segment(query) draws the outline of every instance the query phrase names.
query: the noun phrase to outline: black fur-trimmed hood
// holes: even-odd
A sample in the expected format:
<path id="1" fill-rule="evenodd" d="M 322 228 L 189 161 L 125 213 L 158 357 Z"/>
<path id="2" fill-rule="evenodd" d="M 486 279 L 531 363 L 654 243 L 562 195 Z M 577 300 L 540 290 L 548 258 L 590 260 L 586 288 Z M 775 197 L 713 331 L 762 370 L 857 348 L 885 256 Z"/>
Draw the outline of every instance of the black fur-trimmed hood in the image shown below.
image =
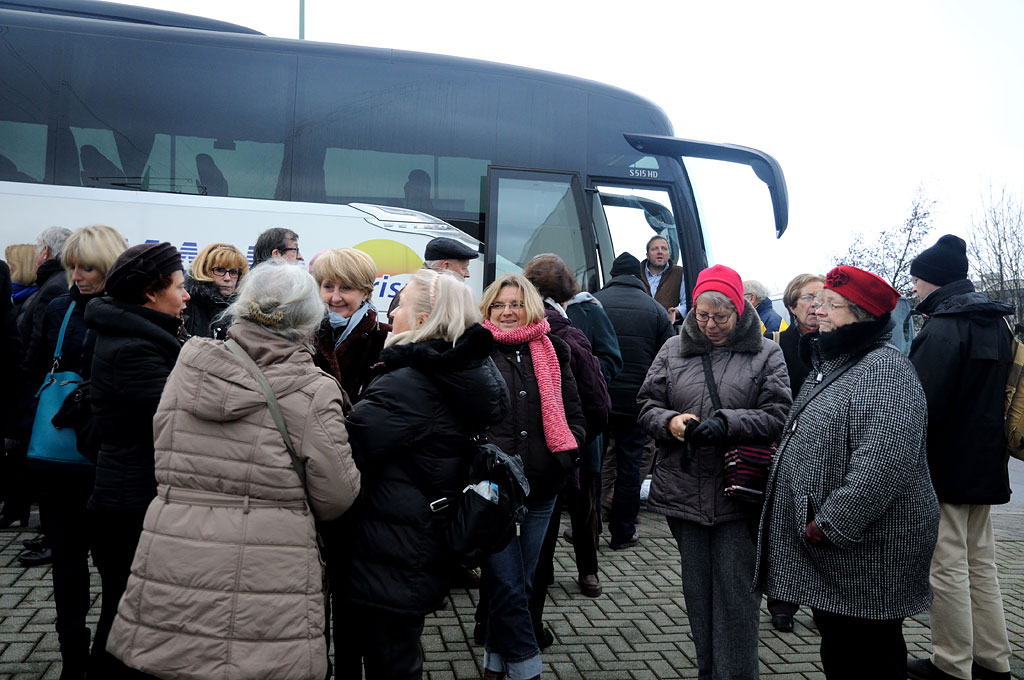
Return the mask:
<path id="1" fill-rule="evenodd" d="M 727 339 L 724 347 L 739 352 L 756 353 L 760 350 L 762 337 L 761 322 L 753 306 L 748 302 L 744 301 L 744 308 L 735 328 Z M 680 341 L 680 352 L 682 356 L 690 356 L 710 353 L 714 346 L 700 330 L 694 315 L 695 310 L 691 309 L 684 320 L 679 333 Z"/>

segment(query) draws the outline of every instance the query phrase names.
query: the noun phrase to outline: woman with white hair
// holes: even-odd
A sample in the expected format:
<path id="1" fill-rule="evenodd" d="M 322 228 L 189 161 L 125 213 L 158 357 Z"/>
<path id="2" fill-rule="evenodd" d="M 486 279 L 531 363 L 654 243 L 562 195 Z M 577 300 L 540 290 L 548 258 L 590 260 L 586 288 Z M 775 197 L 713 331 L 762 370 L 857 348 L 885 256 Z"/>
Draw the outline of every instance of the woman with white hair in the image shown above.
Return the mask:
<path id="1" fill-rule="evenodd" d="M 149 506 L 128 584 L 106 648 L 129 666 L 165 679 L 252 678 L 324 679 L 327 669 L 323 575 L 313 518 L 335 519 L 349 508 L 360 491 L 360 475 L 352 460 L 342 414 L 342 394 L 336 381 L 314 366 L 308 341 L 325 312 L 314 279 L 299 267 L 267 262 L 254 270 L 241 283 L 238 296 L 228 311 L 233 319 L 227 342 L 195 337 L 185 345 L 170 375 L 153 422 L 157 495 Z M 267 402 L 280 404 L 281 427 Z M 274 393 L 269 401 L 261 381 Z"/>
<path id="2" fill-rule="evenodd" d="M 471 438 L 504 419 L 510 408 L 506 385 L 490 357 L 493 341 L 491 334 L 480 325 L 481 317 L 468 288 L 453 276 L 421 268 L 411 278 L 394 313 L 394 332 L 380 356 L 381 366 L 347 420 L 353 454 L 363 476 L 363 492 L 358 521 L 348 550 L 351 557 L 350 579 L 339 586 L 347 588 L 348 609 L 335 615 L 346 617 L 357 639 L 350 641 L 363 655 L 367 680 L 421 678 L 422 658 L 419 641 L 426 614 L 437 609 L 448 592 L 456 564 L 443 539 L 449 514 L 430 510 L 432 500 L 458 497 L 465 484 L 476 448 Z"/>

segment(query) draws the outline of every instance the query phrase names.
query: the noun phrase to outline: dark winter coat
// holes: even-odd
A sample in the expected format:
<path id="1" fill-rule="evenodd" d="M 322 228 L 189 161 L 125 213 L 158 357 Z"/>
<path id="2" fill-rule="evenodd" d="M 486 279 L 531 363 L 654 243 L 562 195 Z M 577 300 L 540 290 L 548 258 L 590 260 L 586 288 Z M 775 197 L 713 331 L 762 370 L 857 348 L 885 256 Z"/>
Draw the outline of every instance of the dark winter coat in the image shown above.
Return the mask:
<path id="1" fill-rule="evenodd" d="M 157 487 L 154 471 L 154 450 L 153 421 L 165 383 L 177 359 L 181 346 L 177 338 L 181 323 L 180 319 L 142 306 L 104 297 L 91 301 L 86 311 L 86 322 L 97 334 L 92 366 L 92 408 L 101 440 L 93 494 L 89 503 L 90 509 L 117 509 L 144 510 L 156 495 Z"/>
<path id="2" fill-rule="evenodd" d="M 546 317 L 551 328 L 551 334 L 564 340 L 570 347 L 570 365 L 576 384 L 586 422 L 586 443 L 592 442 L 601 433 L 607 424 L 611 405 L 607 387 L 599 362 L 594 355 L 590 342 L 581 330 L 573 326 L 569 318 L 563 315 L 557 310 L 545 305 Z"/>
<path id="3" fill-rule="evenodd" d="M 215 319 L 229 307 L 234 298 L 233 294 L 227 298 L 222 296 L 215 282 L 198 281 L 186 275 L 185 287 L 190 296 L 184 315 L 184 326 L 189 336 L 225 339 L 227 329 L 231 324 L 231 319 L 227 318 L 215 323 Z"/>
<path id="4" fill-rule="evenodd" d="M 512 346 L 495 342 L 491 355 L 507 386 L 511 402 L 511 411 L 506 418 L 487 429 L 488 439 L 509 454 L 517 454 L 522 457 L 530 486 L 530 498 L 543 500 L 555 497 L 564 485 L 567 473 L 572 470 L 578 451 L 553 453 L 548 449 L 543 431 L 540 396 L 528 345 Z M 563 403 L 566 420 L 579 447 L 583 445 L 586 435 L 586 423 L 575 381 L 570 366 L 570 350 L 568 345 L 558 337 L 548 334 L 559 360 Z"/>
<path id="5" fill-rule="evenodd" d="M 637 394 L 657 353 L 664 343 L 674 335 L 674 330 L 664 307 L 651 298 L 639 277 L 627 274 L 614 277 L 595 296 L 601 303 L 615 330 L 623 362 L 622 371 L 611 381 L 609 389 L 611 397 L 613 414 L 633 416 L 638 415 Z"/>
<path id="6" fill-rule="evenodd" d="M 0 392 L 0 436 L 13 437 L 10 428 L 13 422 L 13 412 L 18 396 L 17 388 L 21 353 L 21 344 L 16 325 L 16 309 L 11 297 L 12 287 L 10 271 L 6 262 L 0 261 L 0 381 L 5 386 Z"/>
<path id="7" fill-rule="evenodd" d="M 492 335 L 481 326 L 473 325 L 452 345 L 439 339 L 389 347 L 380 354 L 382 365 L 346 421 L 354 459 L 362 475 L 362 491 L 348 552 L 352 562 L 349 583 L 334 586 L 346 588 L 353 603 L 399 614 L 417 616 L 436 610 L 450 587 L 450 578 L 456 571 L 452 556 L 444 547 L 443 532 L 450 517 L 445 512 L 431 513 L 429 504 L 440 497 L 456 498 L 464 487 L 475 446 L 469 438 L 504 419 L 510 408 L 507 388 L 491 358 Z"/>
<path id="8" fill-rule="evenodd" d="M 762 337 L 759 320 L 753 307 L 748 303 L 724 346 L 714 346 L 700 330 L 692 310 L 685 317 L 679 335 L 666 342 L 655 359 L 639 394 L 641 428 L 657 441 L 658 453 L 647 508 L 658 513 L 708 526 L 748 518 L 747 506 L 724 495 L 723 449 L 740 444 L 770 444 L 778 439 L 792 400 L 784 358 L 778 345 Z M 723 418 L 727 425 L 727 447 L 704 446 L 688 452 L 686 445 L 673 437 L 668 428 L 671 418 L 684 413 L 691 413 L 703 419 L 715 416 Z M 713 407 L 705 376 L 702 358 L 709 354 L 722 408 L 717 410 Z"/>
<path id="9" fill-rule="evenodd" d="M 600 363 L 605 380 L 608 384 L 622 370 L 623 360 L 615 330 L 601 303 L 589 293 L 582 293 L 571 299 L 565 311 L 573 325 L 581 330 L 590 342 L 594 354 Z"/>
<path id="10" fill-rule="evenodd" d="M 959 280 L 941 287 L 917 305 L 917 310 L 929 318 L 912 343 L 910 357 L 923 387 L 928 407 L 928 466 L 939 501 L 944 503 L 989 505 L 1008 503 L 1010 496 L 1004 428 L 1005 387 L 1011 362 L 1011 336 L 1002 317 L 1014 313 L 1011 305 L 995 302 L 976 292 L 969 280 Z"/>
<path id="11" fill-rule="evenodd" d="M 788 372 L 790 385 L 795 400 L 807 375 L 810 371 L 810 365 L 805 362 L 800 352 L 800 341 L 801 335 L 798 324 L 795 323 L 780 333 L 778 343 L 783 352 Z M 771 340 L 774 334 L 772 331 L 767 331 L 764 336 Z"/>
<path id="12" fill-rule="evenodd" d="M 56 370 L 76 372 L 87 381 L 91 375 L 93 353 L 96 335 L 85 323 L 85 313 L 88 302 L 102 294 L 82 295 L 76 287 L 72 287 L 70 291 L 58 296 L 48 304 L 42 319 L 39 339 L 31 369 L 24 377 L 20 415 L 17 429 L 23 441 L 27 441 L 31 432 L 37 401 L 34 395 L 51 369 L 61 326 L 72 301 L 76 303 L 65 332 L 62 355 Z"/>
<path id="13" fill-rule="evenodd" d="M 771 299 L 764 299 L 756 308 L 758 315 L 767 332 L 776 331 L 780 329 L 783 321 L 782 317 L 775 311 Z"/>
<path id="14" fill-rule="evenodd" d="M 23 375 L 31 382 L 40 372 L 40 366 L 46 366 L 44 372 L 49 369 L 53 346 L 49 347 L 49 358 L 43 341 L 44 319 L 49 303 L 70 290 L 65 270 L 58 259 L 51 259 L 42 263 L 36 271 L 36 285 L 40 288 L 23 303 L 19 319 L 19 332 L 22 342 L 24 357 L 22 364 Z"/>
<path id="15" fill-rule="evenodd" d="M 806 334 L 800 343 L 813 367 L 787 421 L 768 485 L 761 523 L 756 586 L 771 597 L 850 617 L 870 619 L 900 619 L 919 613 L 930 606 L 929 566 L 937 535 L 939 509 L 929 478 L 925 449 L 926 401 L 910 362 L 889 341 L 891 326 L 888 314 L 883 319 L 850 324 L 824 334 Z M 868 347 L 872 349 L 798 411 L 819 380 Z M 805 527 L 812 519 L 828 539 L 825 544 L 811 545 L 805 540 Z"/>
<path id="16" fill-rule="evenodd" d="M 335 347 L 332 328 L 326 316 L 314 336 L 314 361 L 320 368 L 336 378 L 340 383 L 349 399 L 354 403 L 359 400 L 372 375 L 373 366 L 377 363 L 386 339 L 392 328 L 389 324 L 378 322 L 376 313 L 372 312 L 365 315 L 358 325 L 341 344 Z"/>

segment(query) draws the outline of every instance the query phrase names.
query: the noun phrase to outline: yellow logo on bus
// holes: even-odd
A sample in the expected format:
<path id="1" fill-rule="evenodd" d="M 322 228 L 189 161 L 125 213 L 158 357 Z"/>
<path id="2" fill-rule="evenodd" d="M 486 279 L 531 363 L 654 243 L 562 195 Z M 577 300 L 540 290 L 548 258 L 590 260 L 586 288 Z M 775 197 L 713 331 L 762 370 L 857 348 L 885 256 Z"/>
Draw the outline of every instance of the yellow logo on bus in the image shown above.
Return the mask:
<path id="1" fill-rule="evenodd" d="M 374 284 L 374 292 L 371 299 L 377 309 L 386 309 L 391 299 L 408 281 L 412 273 L 423 266 L 423 261 L 416 252 L 404 244 L 395 241 L 383 239 L 373 239 L 352 246 L 371 256 L 377 266 L 377 278 Z"/>

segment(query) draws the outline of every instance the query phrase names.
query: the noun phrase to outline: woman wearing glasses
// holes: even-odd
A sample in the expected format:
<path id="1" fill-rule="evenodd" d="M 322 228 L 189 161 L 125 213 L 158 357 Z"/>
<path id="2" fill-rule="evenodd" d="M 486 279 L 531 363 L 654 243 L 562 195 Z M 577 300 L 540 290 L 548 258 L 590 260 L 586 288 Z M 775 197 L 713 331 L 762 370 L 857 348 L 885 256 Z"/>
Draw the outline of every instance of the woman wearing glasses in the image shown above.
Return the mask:
<path id="1" fill-rule="evenodd" d="M 824 276 L 812 274 L 800 274 L 790 281 L 784 292 L 783 301 L 791 316 L 791 323 L 785 331 L 766 332 L 765 337 L 774 340 L 782 348 L 789 375 L 790 385 L 795 399 L 805 378 L 810 371 L 810 364 L 801 357 L 799 349 L 800 339 L 806 334 L 818 330 L 818 319 L 815 310 L 816 295 L 821 292 L 824 282 Z M 793 616 L 799 608 L 796 604 L 769 598 L 767 604 L 772 617 L 773 628 L 783 632 L 793 632 Z"/>
<path id="2" fill-rule="evenodd" d="M 821 637 L 821 658 L 826 678 L 907 678 L 907 649 L 902 633 L 902 619 L 924 611 L 930 606 L 929 565 L 936 540 L 939 510 L 929 474 L 925 449 L 927 404 L 913 366 L 889 341 L 893 327 L 890 317 L 900 294 L 878 276 L 853 267 L 840 265 L 829 272 L 815 306 L 820 329 L 801 338 L 800 351 L 813 365 L 787 422 L 766 492 L 756 584 L 770 597 L 810 606 Z"/>
<path id="3" fill-rule="evenodd" d="M 191 298 L 185 317 L 185 330 L 192 336 L 224 339 L 231 320 L 219 318 L 234 299 L 239 282 L 250 271 L 245 256 L 234 245 L 215 243 L 207 246 L 194 259 L 186 277 L 185 286 Z"/>
<path id="4" fill-rule="evenodd" d="M 540 295 L 528 279 L 520 275 L 508 274 L 497 279 L 484 292 L 481 304 L 485 325 L 495 339 L 491 355 L 507 385 L 512 404 L 511 413 L 501 423 L 491 426 L 487 432 L 489 439 L 507 453 L 522 456 L 531 490 L 526 502 L 528 513 L 517 535 L 504 550 L 488 557 L 482 568 L 482 590 L 488 601 L 484 663 L 486 680 L 539 677 L 542 669 L 541 657 L 528 606 L 534 574 L 545 533 L 558 494 L 578 460 L 578 451 L 585 439 L 586 424 L 572 371 L 569 366 L 570 350 L 563 340 L 551 334 Z"/>
<path id="5" fill-rule="evenodd" d="M 770 444 L 778 439 L 792 400 L 785 363 L 780 346 L 762 337 L 760 320 L 752 304 L 744 302 L 741 276 L 729 267 L 715 265 L 699 273 L 693 293 L 694 305 L 683 322 L 679 335 L 667 341 L 658 353 L 638 394 L 640 426 L 657 441 L 658 453 L 647 508 L 665 515 L 681 555 L 682 583 L 701 678 L 758 678 L 758 627 L 760 594 L 750 592 L 755 563 L 755 548 L 750 528 L 757 516 L 754 504 L 725 495 L 723 453 L 740 444 Z"/>

